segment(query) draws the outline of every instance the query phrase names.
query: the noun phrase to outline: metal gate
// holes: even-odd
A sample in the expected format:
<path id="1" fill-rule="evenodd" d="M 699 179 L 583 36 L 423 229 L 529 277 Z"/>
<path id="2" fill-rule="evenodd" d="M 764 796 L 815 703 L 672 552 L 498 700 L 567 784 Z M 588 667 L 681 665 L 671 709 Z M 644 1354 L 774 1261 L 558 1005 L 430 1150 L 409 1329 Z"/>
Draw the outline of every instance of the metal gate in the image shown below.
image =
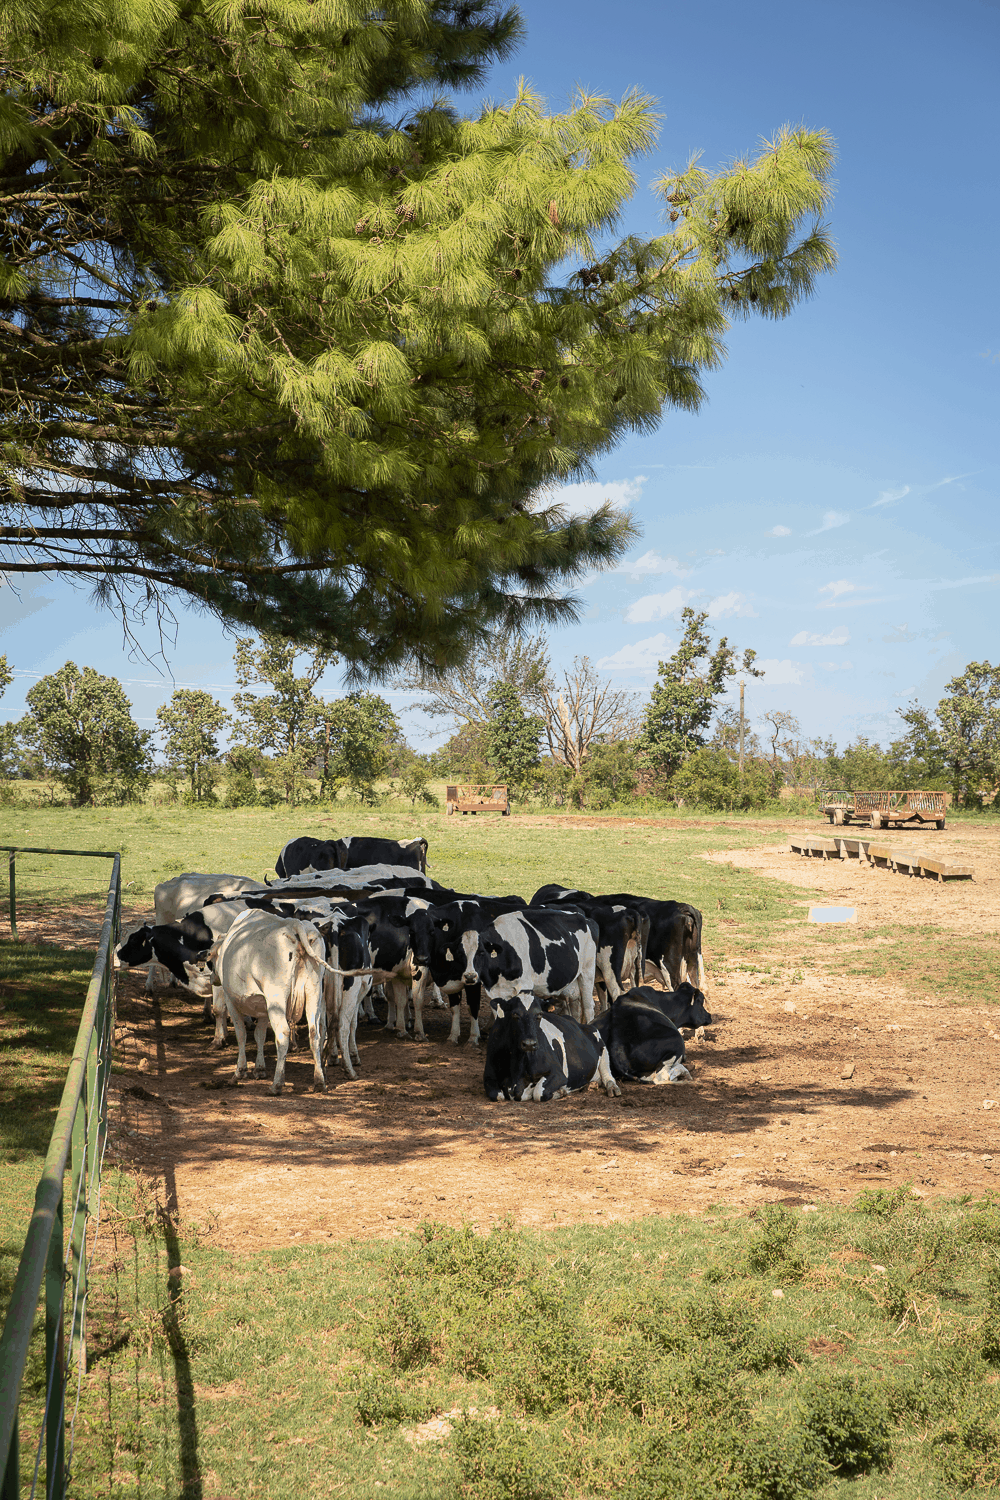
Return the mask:
<path id="1" fill-rule="evenodd" d="M 44 1280 L 46 1401 L 36 1451 L 26 1456 L 25 1475 L 31 1475 L 29 1497 L 36 1494 L 45 1446 L 45 1495 L 51 1500 L 63 1500 L 69 1467 L 65 1443 L 67 1392 L 74 1378 L 78 1388 L 86 1369 L 86 1313 L 89 1259 L 98 1222 L 102 1164 L 107 1136 L 106 1096 L 110 1071 L 114 1005 L 113 949 L 118 939 L 120 922 L 120 854 L 102 851 L 24 849 L 0 846 L 10 854 L 10 911 L 12 934 L 16 939 L 15 854 L 25 852 L 107 858 L 113 861 L 102 928 L 76 1040 L 24 1243 L 0 1343 L 0 1500 L 20 1500 L 22 1463 L 18 1419 L 21 1388 L 35 1316 Z M 64 1179 L 68 1164 L 71 1170 L 67 1229 Z"/>

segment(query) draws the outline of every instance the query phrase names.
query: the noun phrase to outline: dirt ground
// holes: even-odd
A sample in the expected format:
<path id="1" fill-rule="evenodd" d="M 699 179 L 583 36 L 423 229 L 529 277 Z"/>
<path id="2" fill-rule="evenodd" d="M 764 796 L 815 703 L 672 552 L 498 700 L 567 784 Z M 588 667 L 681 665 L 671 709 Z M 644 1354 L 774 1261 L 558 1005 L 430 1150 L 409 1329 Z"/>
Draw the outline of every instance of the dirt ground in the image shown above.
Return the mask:
<path id="1" fill-rule="evenodd" d="M 793 985 L 737 972 L 715 988 L 710 948 L 706 948 L 711 1025 L 703 1041 L 688 1044 L 694 1082 L 662 1088 L 626 1084 L 619 1100 L 594 1090 L 548 1106 L 490 1103 L 482 1090 L 483 1052 L 447 1044 L 448 1013 L 430 1011 L 427 1043 L 405 1042 L 381 1028 L 360 1026 L 361 1076 L 352 1083 L 339 1068 L 329 1069 L 329 1093 L 313 1095 L 308 1051 L 290 1056 L 285 1094 L 273 1099 L 265 1081 L 232 1086 L 234 1048 L 215 1054 L 198 1005 L 170 988 L 144 995 L 144 971 L 119 973 L 119 1059 L 111 1154 L 143 1172 L 163 1204 L 231 1250 L 399 1233 L 426 1218 L 485 1226 L 505 1216 L 529 1226 L 633 1219 L 658 1212 L 701 1212 L 711 1204 L 814 1203 L 849 1199 L 863 1188 L 908 1183 L 928 1198 L 1000 1190 L 1000 1007 L 990 1003 L 943 1010 L 938 1002 L 908 998 L 901 987 L 809 975 Z M 822 893 L 823 903 L 855 906 L 859 924 L 934 924 L 949 934 L 996 932 L 1000 907 L 1000 852 L 988 830 L 890 836 L 905 847 L 929 846 L 975 865 L 976 881 L 941 885 L 846 863 L 800 860 L 764 825 L 769 844 L 711 856 Z M 80 942 L 87 920 L 68 912 L 49 914 L 49 937 L 63 924 L 64 940 Z M 816 930 L 803 924 L 803 946 Z"/>

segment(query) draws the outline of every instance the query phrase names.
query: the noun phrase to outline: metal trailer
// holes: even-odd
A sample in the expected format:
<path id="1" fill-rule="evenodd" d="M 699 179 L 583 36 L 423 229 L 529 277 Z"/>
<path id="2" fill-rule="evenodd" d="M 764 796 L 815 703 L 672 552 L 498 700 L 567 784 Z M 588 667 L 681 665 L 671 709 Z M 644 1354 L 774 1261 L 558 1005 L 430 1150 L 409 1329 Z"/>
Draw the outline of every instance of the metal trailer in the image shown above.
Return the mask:
<path id="1" fill-rule="evenodd" d="M 876 829 L 913 823 L 920 825 L 934 823 L 938 830 L 944 830 L 946 821 L 946 794 L 942 791 L 906 790 L 887 790 L 859 792 L 825 791 L 820 794 L 821 809 L 830 823 L 840 826 L 852 823 L 867 823 L 871 828 Z"/>
<path id="2" fill-rule="evenodd" d="M 508 786 L 504 784 L 467 784 L 463 785 L 447 785 L 446 790 L 446 816 L 452 816 L 456 813 L 477 815 L 479 813 L 498 813 L 503 816 L 510 816 L 509 791 Z"/>

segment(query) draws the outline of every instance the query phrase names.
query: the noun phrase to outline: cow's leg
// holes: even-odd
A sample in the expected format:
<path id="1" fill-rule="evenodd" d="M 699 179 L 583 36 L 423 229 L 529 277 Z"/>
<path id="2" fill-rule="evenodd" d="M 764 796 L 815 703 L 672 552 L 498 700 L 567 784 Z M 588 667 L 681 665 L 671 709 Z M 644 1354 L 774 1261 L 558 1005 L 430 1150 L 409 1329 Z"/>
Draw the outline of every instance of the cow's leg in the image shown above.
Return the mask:
<path id="1" fill-rule="evenodd" d="M 144 989 L 145 993 L 152 993 L 154 989 L 154 971 L 158 970 L 159 966 L 154 959 L 147 967 L 147 974 Z"/>
<path id="2" fill-rule="evenodd" d="M 698 989 L 704 992 L 705 980 L 705 967 L 702 953 L 699 947 L 698 956 L 698 981 L 697 985 Z"/>
<path id="3" fill-rule="evenodd" d="M 424 1030 L 422 1015 L 424 995 L 428 987 L 434 992 L 435 988 L 431 982 L 427 970 L 418 972 L 411 984 L 411 995 L 414 1018 L 414 1040 L 425 1041 L 426 1037 Z"/>
<path id="4" fill-rule="evenodd" d="M 314 1075 L 313 1092 L 325 1092 L 327 1087 L 323 1067 L 323 1058 L 327 1045 L 327 1032 L 325 1003 L 319 978 L 311 988 L 312 992 L 307 1007 L 307 1016 L 310 1047 L 314 1064 Z"/>
<path id="5" fill-rule="evenodd" d="M 621 1090 L 612 1073 L 609 1054 L 606 1047 L 602 1047 L 597 1070 L 591 1082 L 596 1079 L 605 1090 L 608 1097 L 620 1096 Z"/>
<path id="6" fill-rule="evenodd" d="M 363 998 L 362 1008 L 365 1019 L 370 1022 L 377 1022 L 377 1017 L 373 1002 L 373 990 L 367 990 Z"/>
<path id="7" fill-rule="evenodd" d="M 271 1085 L 271 1093 L 276 1095 L 283 1091 L 286 1057 L 288 1052 L 291 1028 L 288 1021 L 285 1008 L 285 996 L 278 1002 L 273 1002 L 268 1005 L 268 1019 L 275 1037 L 277 1058 L 274 1076 Z"/>
<path id="8" fill-rule="evenodd" d="M 246 1045 L 246 1028 L 243 1016 L 238 1009 L 227 997 L 226 1002 L 236 1035 L 238 1047 L 238 1054 L 235 1071 L 235 1076 L 238 1080 L 244 1078 L 247 1072 Z"/>
<path id="9" fill-rule="evenodd" d="M 407 1009 L 409 994 L 409 987 L 404 980 L 394 976 L 390 982 L 390 986 L 395 1012 L 395 1027 L 397 1034 L 405 1040 L 407 1036 Z"/>
<path id="10" fill-rule="evenodd" d="M 263 1079 L 266 1075 L 265 1045 L 268 1023 L 266 1016 L 259 1016 L 255 1024 L 255 1036 L 257 1051 L 255 1065 L 255 1077 Z"/>
<path id="11" fill-rule="evenodd" d="M 674 1057 L 665 1060 L 661 1066 L 655 1073 L 648 1075 L 644 1081 L 659 1085 L 664 1085 L 691 1079 L 691 1074 L 684 1064 Z"/>
<path id="12" fill-rule="evenodd" d="M 672 991 L 678 988 L 679 982 L 675 984 L 668 967 L 662 957 L 657 963 L 658 970 L 667 990 Z"/>
<path id="13" fill-rule="evenodd" d="M 217 986 L 213 989 L 212 1002 L 212 1009 L 215 1020 L 215 1032 L 213 1040 L 213 1046 L 217 1051 L 225 1047 L 227 1038 L 227 1019 L 228 1009 L 225 994 L 221 986 Z"/>
<path id="14" fill-rule="evenodd" d="M 361 991 L 361 987 L 366 981 L 362 978 L 353 982 L 352 989 L 357 989 L 357 997 L 351 1009 L 351 1023 L 349 1039 L 349 1044 L 352 1058 L 355 1064 L 360 1065 L 360 1057 L 357 1045 L 356 1036 L 359 1012 L 363 1001 L 369 996 L 367 990 Z"/>
<path id="15" fill-rule="evenodd" d="M 353 1031 L 356 1026 L 357 1008 L 357 999 L 351 992 L 355 985 L 345 987 L 343 999 L 338 1020 L 338 1029 L 337 1038 L 340 1057 L 347 1076 L 353 1080 L 357 1077 L 351 1057 Z M 355 1046 L 354 1051 L 356 1057 L 357 1051 Z"/>

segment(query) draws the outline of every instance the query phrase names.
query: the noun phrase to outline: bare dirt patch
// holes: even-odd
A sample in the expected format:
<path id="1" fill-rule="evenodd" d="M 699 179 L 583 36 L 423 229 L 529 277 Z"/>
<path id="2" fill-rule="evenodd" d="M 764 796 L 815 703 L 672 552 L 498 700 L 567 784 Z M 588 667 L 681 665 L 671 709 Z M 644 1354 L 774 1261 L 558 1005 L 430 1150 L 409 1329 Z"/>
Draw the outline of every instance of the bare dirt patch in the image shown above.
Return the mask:
<path id="1" fill-rule="evenodd" d="M 506 1216 L 528 1226 L 635 1219 L 653 1213 L 704 1211 L 709 1205 L 843 1201 L 864 1188 L 909 1183 L 929 1197 L 1000 1190 L 1000 1006 L 949 1007 L 908 997 L 901 986 L 810 974 L 794 985 L 739 971 L 713 990 L 710 953 L 708 999 L 715 1020 L 705 1039 L 688 1046 L 695 1082 L 664 1088 L 625 1085 L 622 1099 L 608 1099 L 596 1089 L 549 1106 L 490 1103 L 482 1090 L 483 1052 L 447 1044 L 448 1016 L 440 1010 L 426 1017 L 430 1040 L 420 1045 L 373 1027 L 358 1029 L 363 1073 L 354 1083 L 332 1067 L 328 1094 L 313 1095 L 307 1051 L 290 1056 L 286 1093 L 274 1099 L 262 1080 L 231 1087 L 235 1049 L 215 1054 L 197 1003 L 177 989 L 143 993 L 144 971 L 119 972 L 118 1045 L 111 1155 L 144 1175 L 164 1206 L 204 1228 L 215 1242 L 235 1250 L 400 1233 L 426 1218 L 485 1226 Z M 988 918 L 995 928 L 996 896 L 980 905 L 980 883 L 1000 882 L 1000 863 L 985 837 L 956 837 L 953 848 L 977 866 L 977 884 L 942 888 L 893 875 L 798 860 L 770 847 L 721 856 L 859 906 L 859 920 L 912 916 L 912 902 L 924 902 L 945 931 L 969 931 Z M 100 923 L 91 913 L 67 910 L 62 940 L 69 946 L 93 944 Z M 48 915 L 45 936 L 58 941 L 53 913 Z"/>
<path id="2" fill-rule="evenodd" d="M 974 879 L 943 882 L 898 874 L 851 859 L 804 857 L 789 852 L 789 838 L 800 832 L 821 838 L 834 830 L 814 822 L 791 826 L 780 842 L 771 841 L 746 848 L 703 854 L 702 858 L 714 863 L 727 863 L 822 894 L 824 903 L 855 906 L 859 926 L 905 925 L 910 926 L 937 925 L 952 933 L 994 937 L 1000 928 L 1000 837 L 987 828 L 908 830 L 878 835 L 879 841 L 903 849 L 931 851 L 949 863 L 973 866 Z M 851 829 L 837 831 L 867 838 L 866 831 Z"/>

